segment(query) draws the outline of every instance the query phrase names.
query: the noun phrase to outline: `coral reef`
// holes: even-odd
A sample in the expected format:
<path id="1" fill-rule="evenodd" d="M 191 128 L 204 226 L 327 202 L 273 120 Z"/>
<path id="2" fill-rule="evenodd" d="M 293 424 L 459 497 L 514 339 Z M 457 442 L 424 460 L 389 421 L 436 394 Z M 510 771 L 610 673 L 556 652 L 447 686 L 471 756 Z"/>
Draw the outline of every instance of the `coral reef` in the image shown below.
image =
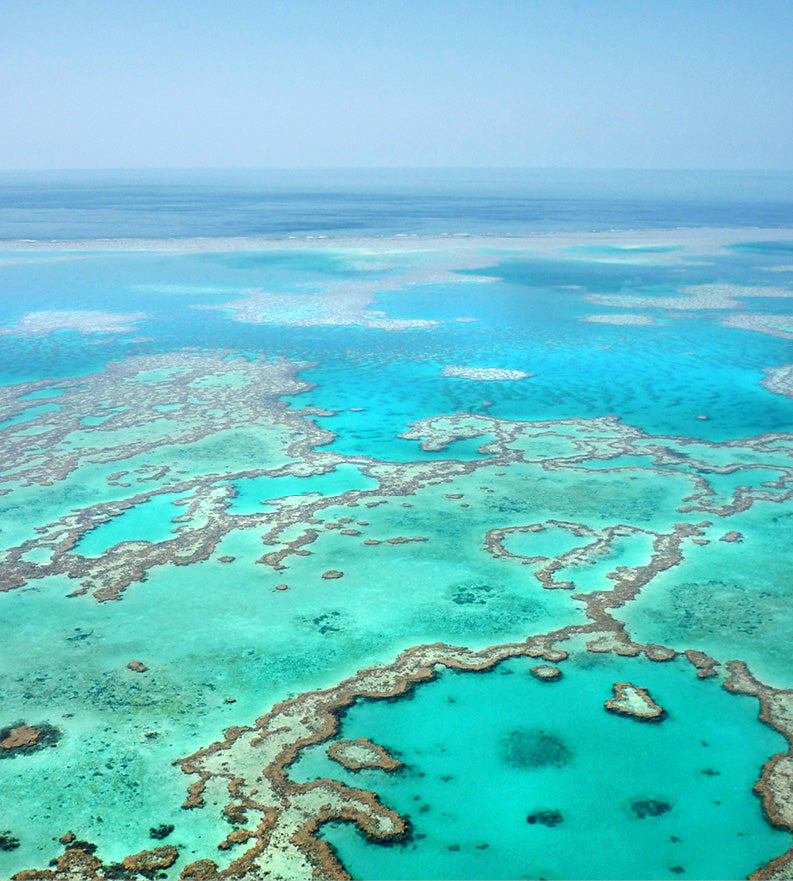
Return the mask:
<path id="1" fill-rule="evenodd" d="M 47 723 L 32 725 L 22 722 L 17 722 L 0 729 L 0 759 L 29 754 L 45 748 L 55 746 L 61 737 L 61 732 L 53 726 Z"/>
<path id="2" fill-rule="evenodd" d="M 112 364 L 98 375 L 0 388 L 1 417 L 13 420 L 32 405 L 24 396 L 50 387 L 61 390 L 58 414 L 42 413 L 2 429 L 2 486 L 11 497 L 22 486 L 49 486 L 69 479 L 86 461 L 103 466 L 115 499 L 88 504 L 38 528 L 34 536 L 5 551 L 3 591 L 57 574 L 80 581 L 72 596 L 89 595 L 101 602 L 116 600 L 155 567 L 209 561 L 222 539 L 240 529 L 258 529 L 265 549 L 258 563 L 279 574 L 328 541 L 350 542 L 368 554 L 399 555 L 411 541 L 431 549 L 434 535 L 422 525 L 393 524 L 369 537 L 369 521 L 352 519 L 354 507 L 411 506 L 414 494 L 435 491 L 440 505 L 454 511 L 492 496 L 496 478 L 511 466 L 585 476 L 593 473 L 662 481 L 674 478 L 690 489 L 665 527 L 644 523 L 549 519 L 507 506 L 474 539 L 492 566 L 522 567 L 530 588 L 559 591 L 578 622 L 539 635 L 521 620 L 519 640 L 478 650 L 438 643 L 415 645 L 381 666 L 367 668 L 331 687 L 304 693 L 276 705 L 254 722 L 229 728 L 220 740 L 176 762 L 189 778 L 184 810 L 201 810 L 208 786 L 229 792 L 224 815 L 235 827 L 216 846 L 234 856 L 223 869 L 207 855 L 182 869 L 182 878 L 345 878 L 345 869 L 316 832 L 333 820 L 353 823 L 374 841 L 399 841 L 410 834 L 409 821 L 381 803 L 375 793 L 326 779 L 296 784 L 287 771 L 304 748 L 336 738 L 341 713 L 358 700 L 400 699 L 444 669 L 485 672 L 509 657 L 532 657 L 545 662 L 532 668 L 532 676 L 549 681 L 558 680 L 567 642 L 575 639 L 593 653 L 645 658 L 661 664 L 683 654 L 699 677 L 725 677 L 727 690 L 758 697 L 762 720 L 793 742 L 791 693 L 763 686 L 740 662 L 721 663 L 698 648 L 636 642 L 617 615 L 661 574 L 679 565 L 695 543 L 739 541 L 741 533 L 712 524 L 761 503 L 773 505 L 793 498 L 793 438 L 779 433 L 720 443 L 649 434 L 612 418 L 517 422 L 467 414 L 442 415 L 414 423 L 402 437 L 438 453 L 460 439 L 481 439 L 480 457 L 392 463 L 322 449 L 333 436 L 313 421 L 318 411 L 291 409 L 280 399 L 308 388 L 296 378 L 301 365 L 183 351 L 170 356 L 141 356 Z M 329 495 L 297 494 L 267 499 L 269 510 L 248 514 L 232 513 L 236 481 L 251 477 L 312 477 L 342 465 L 354 465 L 377 486 Z M 174 446 L 184 451 L 220 432 L 253 431 L 255 450 L 264 437 L 271 460 L 259 467 L 214 469 L 185 475 L 175 462 L 128 461 Z M 94 558 L 80 553 L 80 541 L 101 525 L 150 500 L 172 493 L 182 493 L 169 537 L 162 541 L 121 541 Z M 174 866 L 176 849 L 160 848 L 128 856 L 118 864 L 104 865 L 85 842 L 70 841 L 54 868 L 18 873 L 19 880 L 144 876 Z M 523 771 L 570 762 L 572 749 L 554 732 L 527 728 L 513 731 L 502 745 L 502 759 Z M 758 787 L 769 821 L 793 830 L 791 751 L 766 762 Z M 363 739 L 331 742 L 328 754 L 347 769 L 399 770 L 399 761 L 377 744 Z M 618 681 L 606 710 L 638 720 L 659 721 L 665 712 L 640 685 Z M 647 544 L 645 556 L 629 566 L 617 564 L 584 593 L 578 571 L 611 555 L 621 541 L 637 539 Z M 0 757 L 21 754 L 54 742 L 44 726 L 20 722 L 0 732 Z M 489 582 L 470 580 L 449 591 L 455 612 L 485 606 L 494 589 Z M 568 542 L 562 552 L 528 555 L 509 550 L 517 540 L 544 540 L 554 530 Z M 637 819 L 650 819 L 671 808 L 663 799 L 638 798 L 629 807 Z M 344 591 L 355 576 L 353 566 L 317 571 L 324 579 L 344 581 L 322 588 L 327 595 Z M 712 303 L 755 294 L 695 291 L 687 302 Z M 757 872 L 757 878 L 784 877 L 793 857 L 787 854 Z M 539 825 L 557 825 L 556 811 L 542 808 L 529 815 Z M 764 457 L 772 462 L 777 479 L 752 480 Z M 780 373 L 768 378 L 775 392 L 788 388 L 789 375 Z M 41 429 L 37 442 L 49 450 L 45 458 L 31 446 L 28 428 Z M 94 427 L 79 423 L 88 411 L 105 419 Z M 734 476 L 742 481 L 720 491 L 718 478 Z M 270 588 L 282 592 L 300 583 L 291 578 Z M 153 838 L 167 837 L 165 824 L 150 829 Z M 128 669 L 143 674 L 146 664 L 130 660 Z M 216 559 L 229 565 L 235 558 L 225 553 Z M 288 604 L 295 594 L 285 593 L 277 601 Z"/>
<path id="3" fill-rule="evenodd" d="M 614 694 L 612 698 L 606 700 L 605 705 L 606 710 L 615 714 L 643 722 L 660 722 L 666 717 L 666 711 L 654 701 L 646 689 L 629 682 L 618 682 L 613 685 Z"/>
<path id="4" fill-rule="evenodd" d="M 354 740 L 342 740 L 333 742 L 328 749 L 328 755 L 348 770 L 357 771 L 366 768 L 376 768 L 390 772 L 402 768 L 402 763 L 391 755 L 381 746 L 365 738 L 358 738 Z"/>

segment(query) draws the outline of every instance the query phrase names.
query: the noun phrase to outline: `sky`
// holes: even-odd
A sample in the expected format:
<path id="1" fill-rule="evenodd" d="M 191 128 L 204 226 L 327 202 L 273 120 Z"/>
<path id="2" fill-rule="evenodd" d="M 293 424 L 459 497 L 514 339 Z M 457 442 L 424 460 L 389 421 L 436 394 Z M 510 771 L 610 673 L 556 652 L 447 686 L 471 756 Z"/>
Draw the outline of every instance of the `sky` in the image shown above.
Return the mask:
<path id="1" fill-rule="evenodd" d="M 62 168 L 503 166 L 513 167 L 793 169 L 793 1 L 767 0 L 325 0 L 1 0 L 0 5 L 0 170 Z"/>

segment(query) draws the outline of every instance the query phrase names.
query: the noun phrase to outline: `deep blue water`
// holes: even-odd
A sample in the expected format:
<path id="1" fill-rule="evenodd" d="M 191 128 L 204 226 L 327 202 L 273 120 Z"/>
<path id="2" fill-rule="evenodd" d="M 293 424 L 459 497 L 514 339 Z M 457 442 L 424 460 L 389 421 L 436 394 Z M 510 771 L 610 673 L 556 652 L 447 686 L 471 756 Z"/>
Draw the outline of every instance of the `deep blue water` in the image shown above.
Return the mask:
<path id="1" fill-rule="evenodd" d="M 737 172 L 535 169 L 335 169 L 235 171 L 182 170 L 21 172 L 0 174 L 0 240 L 220 236 L 385 235 L 417 233 L 519 233 L 541 230 L 590 230 L 683 226 L 748 226 L 779 227 L 793 224 L 793 172 Z"/>

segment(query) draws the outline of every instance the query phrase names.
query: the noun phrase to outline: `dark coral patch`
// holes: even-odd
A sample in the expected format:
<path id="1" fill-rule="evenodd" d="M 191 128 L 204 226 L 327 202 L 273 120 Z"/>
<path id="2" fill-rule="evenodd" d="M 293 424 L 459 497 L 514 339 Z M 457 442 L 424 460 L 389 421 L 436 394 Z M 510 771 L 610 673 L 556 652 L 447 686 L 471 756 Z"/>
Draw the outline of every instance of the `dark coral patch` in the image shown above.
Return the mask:
<path id="1" fill-rule="evenodd" d="M 653 799 L 638 799 L 632 802 L 630 806 L 637 818 L 642 819 L 649 817 L 657 817 L 671 810 L 671 804 L 663 800 Z"/>
<path id="2" fill-rule="evenodd" d="M 493 592 L 493 587 L 483 584 L 465 584 L 456 587 L 452 595 L 452 601 L 459 605 L 485 605 Z"/>
<path id="3" fill-rule="evenodd" d="M 19 847 L 20 843 L 18 838 L 12 834 L 10 830 L 6 830 L 0 833 L 0 850 L 5 851 L 9 851 L 14 850 Z"/>
<path id="4" fill-rule="evenodd" d="M 174 825 L 170 824 L 163 824 L 155 827 L 151 827 L 149 832 L 150 838 L 157 840 L 161 840 L 169 836 L 174 830 Z"/>
<path id="5" fill-rule="evenodd" d="M 48 747 L 54 746 L 61 737 L 61 733 L 57 728 L 47 723 L 32 725 L 19 721 L 0 729 L 0 759 L 29 754 Z"/>
<path id="6" fill-rule="evenodd" d="M 527 823 L 531 825 L 539 824 L 548 827 L 553 827 L 558 825 L 563 822 L 563 817 L 560 811 L 555 809 L 543 809 L 532 813 L 527 816 Z"/>
<path id="7" fill-rule="evenodd" d="M 509 766 L 524 769 L 538 768 L 551 766 L 562 768 L 572 760 L 572 752 L 559 736 L 541 729 L 517 728 L 505 735 L 500 742 L 500 750 L 502 758 Z"/>

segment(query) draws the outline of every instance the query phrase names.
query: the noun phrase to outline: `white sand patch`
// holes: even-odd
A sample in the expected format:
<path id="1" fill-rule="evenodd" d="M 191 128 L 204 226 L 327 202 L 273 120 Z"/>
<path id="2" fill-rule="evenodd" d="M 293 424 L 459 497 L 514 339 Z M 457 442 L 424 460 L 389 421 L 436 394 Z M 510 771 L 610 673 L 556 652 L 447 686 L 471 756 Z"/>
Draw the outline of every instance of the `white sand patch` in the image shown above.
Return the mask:
<path id="1" fill-rule="evenodd" d="M 470 367 L 445 365 L 442 375 L 446 377 L 455 377 L 475 381 L 516 381 L 531 377 L 536 374 L 518 370 L 498 368 Z"/>
<path id="2" fill-rule="evenodd" d="M 14 325 L 0 327 L 0 335 L 45 335 L 60 330 L 74 330 L 84 334 L 99 333 L 121 333 L 138 330 L 134 323 L 147 317 L 144 313 L 122 314 L 88 310 L 49 310 L 25 313 Z"/>
<path id="3" fill-rule="evenodd" d="M 654 325 L 658 323 L 652 316 L 635 313 L 612 313 L 608 314 L 595 314 L 587 315 L 580 319 L 586 322 L 615 325 L 620 326 L 635 326 Z"/>
<path id="4" fill-rule="evenodd" d="M 384 279 L 372 280 L 352 280 L 331 284 L 297 293 L 276 293 L 255 289 L 236 299 L 217 305 L 193 305 L 192 308 L 231 310 L 233 320 L 254 324 L 277 324 L 306 327 L 321 326 L 353 326 L 392 331 L 433 328 L 439 324 L 437 320 L 392 317 L 382 310 L 373 308 L 378 294 L 397 292 L 415 286 L 428 285 L 479 284 L 499 281 L 488 276 L 462 274 L 456 270 L 488 267 L 498 261 L 489 255 L 458 254 L 453 252 L 429 254 L 424 265 L 399 271 Z"/>
<path id="5" fill-rule="evenodd" d="M 438 322 L 419 319 L 401 319 L 388 317 L 382 311 L 367 310 L 374 296 L 359 287 L 351 288 L 335 296 L 328 293 L 304 294 L 286 294 L 252 291 L 246 297 L 227 302 L 218 307 L 194 307 L 199 308 L 219 308 L 232 310 L 234 320 L 252 324 L 278 324 L 300 327 L 329 326 L 358 326 L 392 331 L 419 328 L 431 328 Z"/>
<path id="6" fill-rule="evenodd" d="M 724 316 L 720 322 L 724 326 L 763 333 L 767 335 L 789 340 L 793 340 L 793 316 L 758 313 L 738 313 Z"/>
<path id="7" fill-rule="evenodd" d="M 598 305 L 616 308 L 653 308 L 691 311 L 731 309 L 740 308 L 744 299 L 757 298 L 793 298 L 793 289 L 776 286 L 745 286 L 729 284 L 705 284 L 680 288 L 679 292 L 685 296 L 601 295 L 591 295 L 586 297 L 587 301 Z"/>

